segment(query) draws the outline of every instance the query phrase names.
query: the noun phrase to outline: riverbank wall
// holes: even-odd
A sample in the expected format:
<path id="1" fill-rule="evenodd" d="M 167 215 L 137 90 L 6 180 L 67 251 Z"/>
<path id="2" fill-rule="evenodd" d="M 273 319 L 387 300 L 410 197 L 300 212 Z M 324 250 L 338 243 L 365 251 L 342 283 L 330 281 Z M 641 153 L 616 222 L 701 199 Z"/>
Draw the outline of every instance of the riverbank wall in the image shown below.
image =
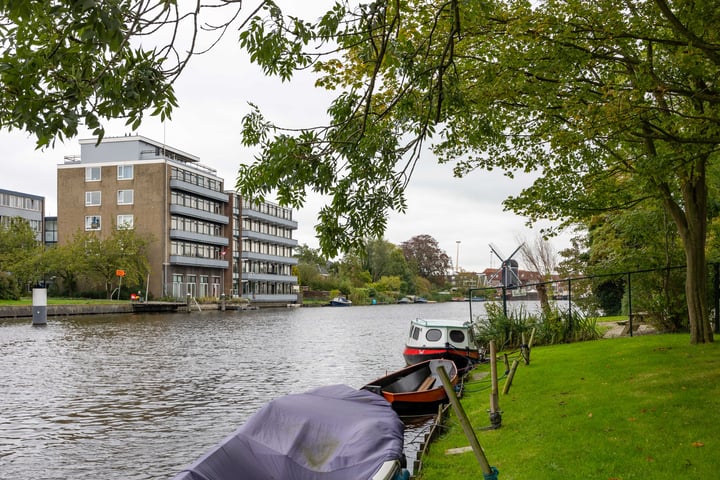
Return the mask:
<path id="1" fill-rule="evenodd" d="M 78 304 L 76 305 L 47 305 L 47 317 L 66 316 L 129 313 L 133 312 L 132 304 L 127 304 L 109 304 L 87 305 Z M 22 305 L 20 306 L 0 306 L 0 318 L 33 318 L 33 305 Z"/>

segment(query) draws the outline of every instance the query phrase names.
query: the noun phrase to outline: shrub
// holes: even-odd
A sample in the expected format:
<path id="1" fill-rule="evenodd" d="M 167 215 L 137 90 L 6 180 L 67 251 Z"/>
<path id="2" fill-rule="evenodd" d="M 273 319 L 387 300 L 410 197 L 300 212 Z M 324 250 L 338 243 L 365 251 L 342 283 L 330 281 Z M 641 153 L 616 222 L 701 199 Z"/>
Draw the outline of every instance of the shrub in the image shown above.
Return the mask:
<path id="1" fill-rule="evenodd" d="M 506 316 L 500 304 L 492 302 L 486 302 L 487 319 L 476 323 L 475 332 L 479 343 L 484 345 L 494 340 L 498 350 L 509 350 L 519 348 L 522 344 L 523 334 L 528 342 L 534 329 L 533 345 L 547 345 L 597 339 L 601 336 L 595 319 L 585 316 L 579 309 L 575 309 L 569 314 L 562 311 L 555 305 L 546 313 L 530 314 L 523 307 Z"/>

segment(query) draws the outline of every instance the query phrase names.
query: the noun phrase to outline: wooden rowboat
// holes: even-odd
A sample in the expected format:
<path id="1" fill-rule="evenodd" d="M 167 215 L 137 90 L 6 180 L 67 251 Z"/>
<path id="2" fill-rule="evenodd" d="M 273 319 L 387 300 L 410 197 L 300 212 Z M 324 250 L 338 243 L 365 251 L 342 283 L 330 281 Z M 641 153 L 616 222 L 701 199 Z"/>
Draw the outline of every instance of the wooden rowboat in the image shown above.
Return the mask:
<path id="1" fill-rule="evenodd" d="M 423 415 L 436 413 L 438 405 L 447 403 L 448 399 L 437 370 L 439 366 L 443 366 L 453 385 L 458 383 L 458 371 L 454 361 L 446 359 L 431 359 L 402 369 L 375 380 L 361 388 L 383 396 L 392 406 L 399 415 Z"/>

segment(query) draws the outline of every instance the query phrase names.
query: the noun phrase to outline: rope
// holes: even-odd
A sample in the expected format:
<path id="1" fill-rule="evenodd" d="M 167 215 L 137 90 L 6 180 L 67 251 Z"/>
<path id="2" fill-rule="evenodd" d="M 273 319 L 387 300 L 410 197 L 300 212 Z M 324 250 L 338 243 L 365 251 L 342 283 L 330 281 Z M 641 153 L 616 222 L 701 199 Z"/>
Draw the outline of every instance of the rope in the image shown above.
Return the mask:
<path id="1" fill-rule="evenodd" d="M 497 480 L 499 472 L 497 468 L 495 467 L 491 467 L 491 473 L 483 473 L 483 476 L 484 480 Z"/>

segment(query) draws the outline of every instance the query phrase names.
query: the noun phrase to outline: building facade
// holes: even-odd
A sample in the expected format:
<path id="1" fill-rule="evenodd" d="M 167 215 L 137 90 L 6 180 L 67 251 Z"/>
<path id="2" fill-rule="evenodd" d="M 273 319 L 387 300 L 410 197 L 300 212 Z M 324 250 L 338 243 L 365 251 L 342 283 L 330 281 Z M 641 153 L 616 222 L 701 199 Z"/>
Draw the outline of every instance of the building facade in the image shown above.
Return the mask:
<path id="1" fill-rule="evenodd" d="M 95 139 L 80 140 L 81 152 L 80 157 L 68 157 L 58 168 L 58 236 L 60 244 L 70 241 L 78 230 L 95 232 L 102 238 L 108 237 L 115 228 L 133 228 L 139 235 L 151 239 L 148 254 L 150 265 L 148 288 L 153 298 L 168 297 L 178 298 L 214 296 L 218 297 L 227 289 L 222 280 L 230 262 L 224 257 L 228 244 L 229 204 L 223 181 L 214 170 L 199 163 L 198 157 L 141 136 L 107 137 L 98 145 Z"/>
<path id="2" fill-rule="evenodd" d="M 0 189 L 0 224 L 6 224 L 13 218 L 21 218 L 27 220 L 30 226 L 36 232 L 36 239 L 41 243 L 44 239 L 44 219 L 45 201 L 44 197 L 15 191 Z"/>
<path id="3" fill-rule="evenodd" d="M 292 238 L 298 224 L 292 218 L 292 210 L 267 203 L 251 203 L 244 205 L 237 193 L 224 191 L 224 182 L 214 169 L 200 164 L 198 157 L 141 136 L 107 137 L 98 145 L 94 139 L 80 141 L 81 154 L 67 159 L 58 168 L 58 243 L 69 242 L 77 231 L 93 231 L 105 239 L 116 228 L 131 228 L 150 240 L 148 256 L 150 261 L 149 291 L 152 298 L 197 298 L 226 296 L 247 298 L 257 303 L 294 303 L 297 299 L 297 277 L 292 275 L 292 267 L 298 263 L 293 254 L 298 242 Z"/>
<path id="4" fill-rule="evenodd" d="M 253 303 L 294 303 L 298 301 L 298 279 L 293 273 L 293 268 L 299 262 L 293 255 L 298 242 L 292 237 L 298 226 L 291 209 L 265 202 L 244 201 L 239 195 L 232 193 L 233 210 L 232 221 L 233 228 L 232 249 L 232 275 L 231 280 L 233 296 L 240 296 L 249 300 Z"/>

